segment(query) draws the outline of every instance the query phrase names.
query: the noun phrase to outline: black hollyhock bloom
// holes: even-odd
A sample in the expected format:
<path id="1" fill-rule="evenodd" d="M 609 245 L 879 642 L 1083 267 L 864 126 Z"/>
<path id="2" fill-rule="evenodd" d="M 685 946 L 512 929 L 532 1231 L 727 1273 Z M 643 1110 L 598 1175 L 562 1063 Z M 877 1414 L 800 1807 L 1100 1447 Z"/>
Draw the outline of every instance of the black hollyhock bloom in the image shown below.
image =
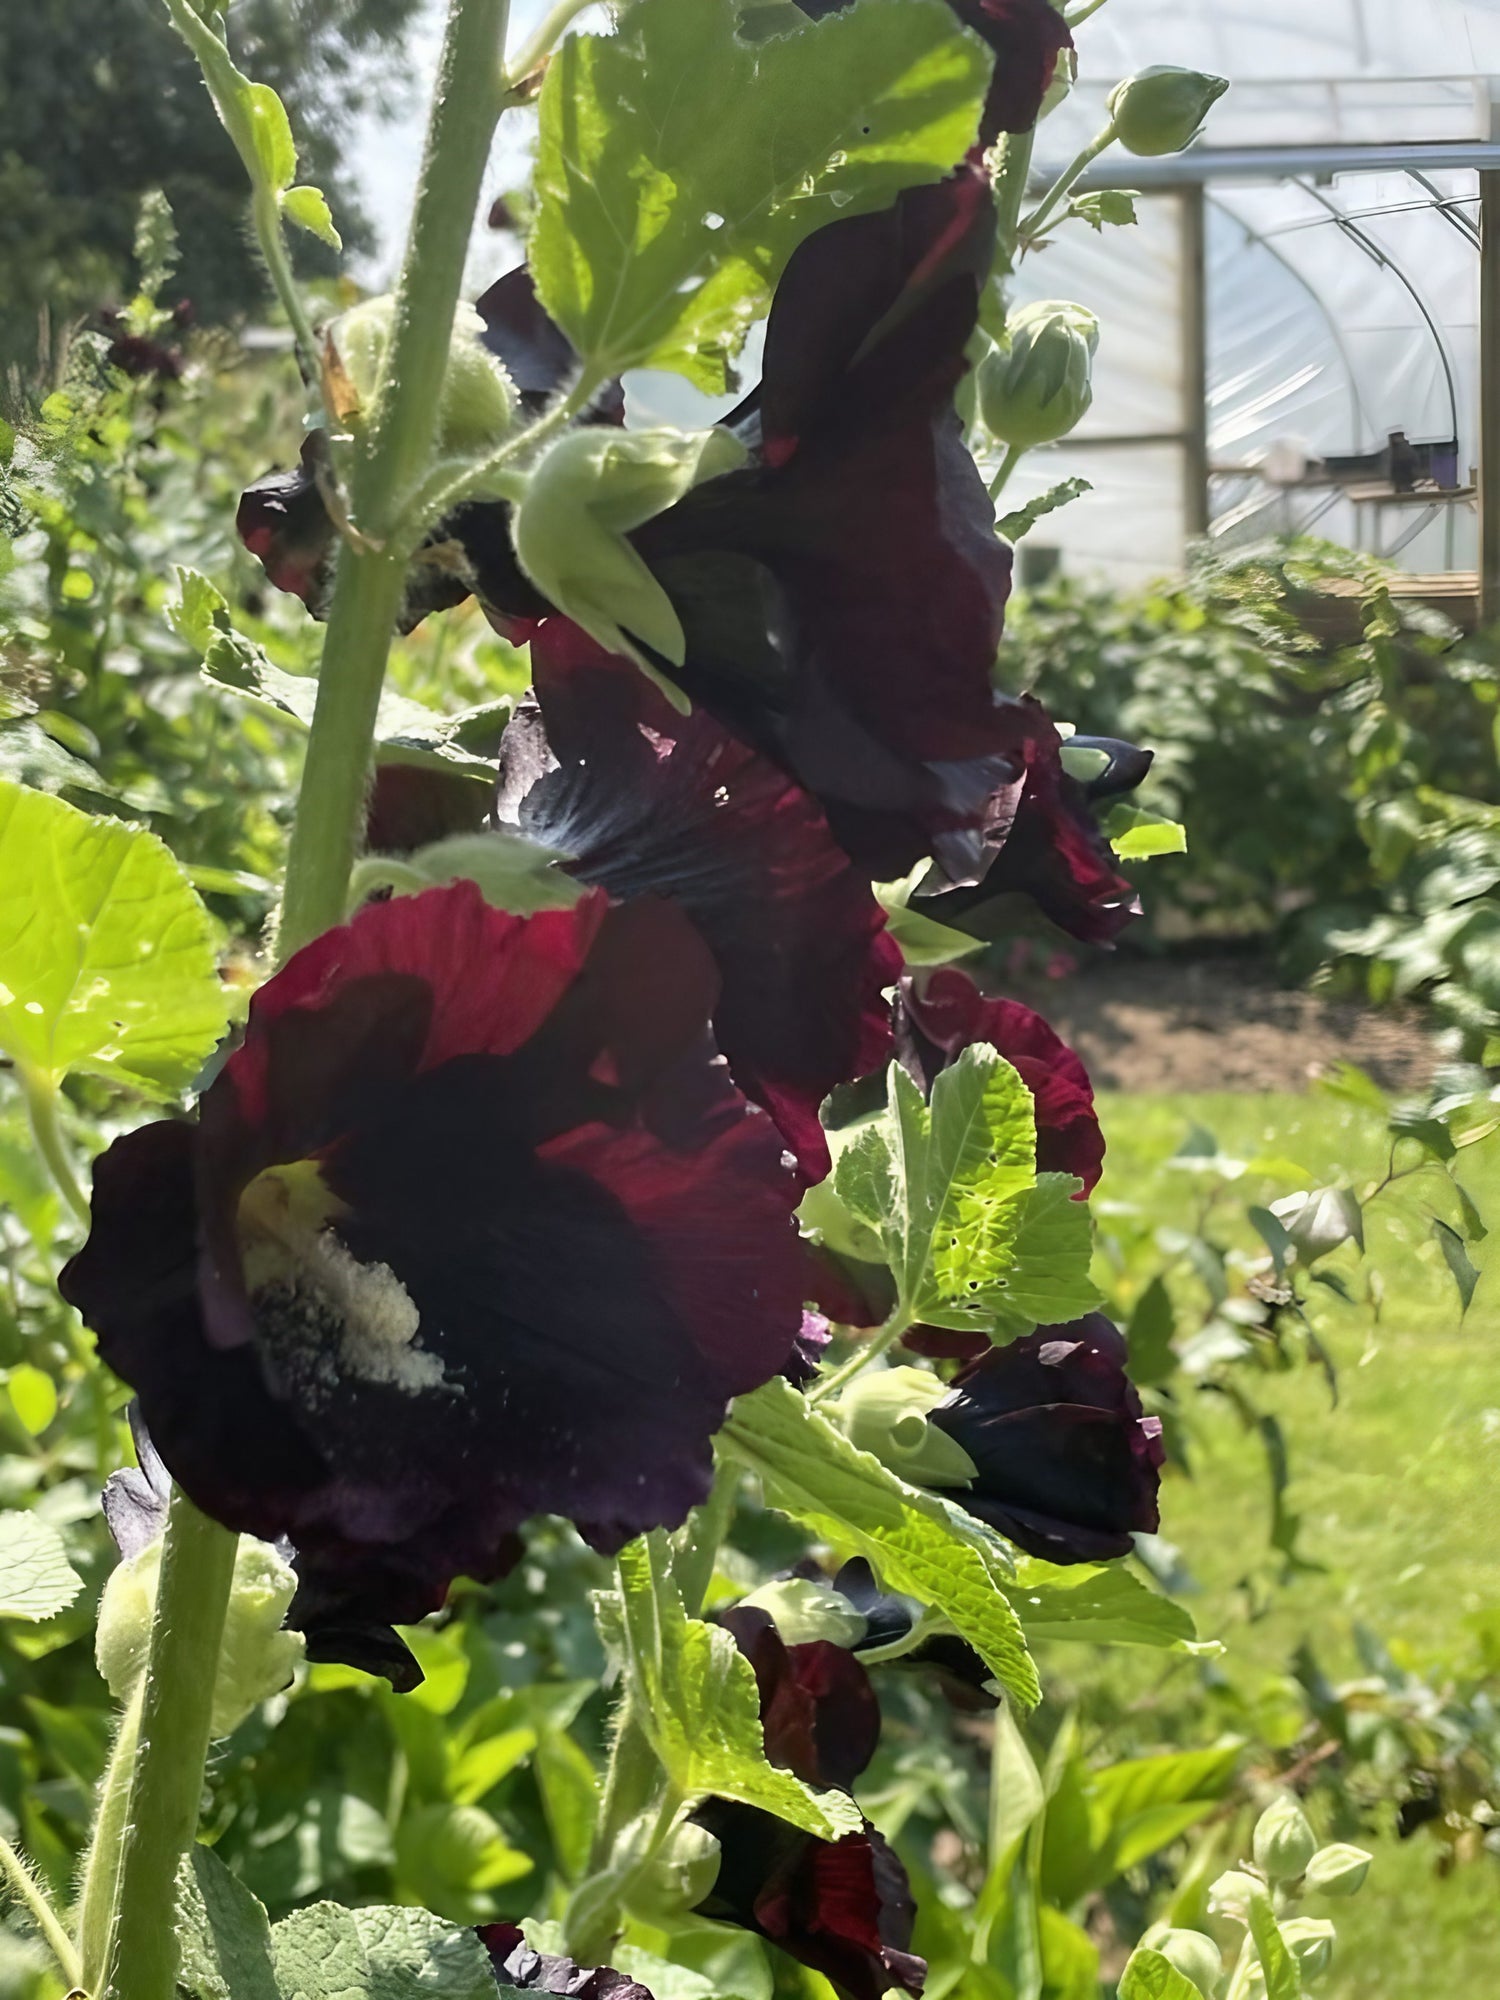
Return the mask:
<path id="1" fill-rule="evenodd" d="M 806 1175 L 821 1179 L 830 1163 L 818 1106 L 836 1086 L 884 1065 L 892 1049 L 887 991 L 899 977 L 902 957 L 867 882 L 832 838 L 818 805 L 774 764 L 739 742 L 702 707 L 681 716 L 641 672 L 606 655 L 573 624 L 553 618 L 542 627 L 532 647 L 538 703 L 513 721 L 501 745 L 497 820 L 566 857 L 569 873 L 621 900 L 656 893 L 684 907 L 713 953 L 722 984 L 713 1030 L 740 1089 L 771 1112 Z"/>
<path id="2" fill-rule="evenodd" d="M 980 36 L 996 52 L 996 67 L 982 116 L 979 138 L 981 146 L 990 146 L 1001 133 L 1023 133 L 1035 126 L 1062 52 L 1073 47 L 1071 34 L 1060 12 L 1047 0 L 948 0 L 960 20 Z M 803 13 L 816 20 L 855 4 L 857 0 L 794 0 Z"/>
<path id="3" fill-rule="evenodd" d="M 570 2000 L 654 2000 L 649 1989 L 610 1967 L 584 1968 L 568 1957 L 538 1952 L 528 1945 L 519 1924 L 500 1922 L 478 1928 L 477 1935 L 489 1954 L 499 1986 L 566 1997 Z"/>
<path id="4" fill-rule="evenodd" d="M 1128 1554 L 1133 1534 L 1157 1529 L 1159 1470 L 1164 1458 L 1160 1419 L 1144 1416 L 1139 1396 L 1125 1373 L 1125 1340 L 1106 1317 L 1092 1314 L 1068 1325 L 1045 1328 L 984 1355 L 956 1376 L 950 1396 L 930 1413 L 929 1421 L 949 1434 L 973 1460 L 978 1474 L 969 1488 L 954 1488 L 948 1497 L 1029 1553 L 1056 1564 L 1100 1561 Z"/>
<path id="5" fill-rule="evenodd" d="M 1106 751 L 1110 761 L 1098 777 L 1085 783 L 1069 775 L 1062 762 L 1063 740 L 1043 705 L 1030 695 L 1003 699 L 1001 714 L 1012 775 L 997 787 L 986 808 L 984 838 L 987 855 L 970 885 L 921 897 L 918 907 L 939 921 L 986 935 L 985 912 L 1002 894 L 1026 895 L 1059 928 L 1082 941 L 1107 947 L 1141 909 L 1132 883 L 1123 876 L 1096 817 L 1095 805 L 1136 788 L 1149 770 L 1153 753 L 1111 740 L 1073 737 L 1074 745 Z"/>
<path id="6" fill-rule="evenodd" d="M 721 1858 L 715 1886 L 696 1914 L 755 1931 L 802 1963 L 824 1974 L 849 2000 L 877 2000 L 892 1984 L 920 1994 L 926 1964 L 909 1952 L 915 1911 L 904 1866 L 871 1824 L 835 1842 L 823 1842 L 757 1809 L 731 1801 L 711 1800 L 693 1815 L 719 1842 Z M 787 1646 L 767 1613 L 753 1606 L 737 1606 L 721 1616 L 756 1673 L 767 1759 L 815 1786 L 850 1788 L 868 1765 L 878 1743 L 881 1713 L 867 1673 L 852 1652 L 826 1641 Z"/>
<path id="7" fill-rule="evenodd" d="M 760 1810 L 734 1802 L 711 1800 L 694 1815 L 720 1844 L 718 1881 L 696 1914 L 755 1932 L 825 1977 L 849 2000 L 879 2000 L 893 1985 L 920 1995 L 927 1966 L 909 1950 L 916 1913 L 905 1868 L 873 1826 L 832 1843 L 821 1841 Z"/>
<path id="8" fill-rule="evenodd" d="M 787 1646 L 768 1612 L 756 1606 L 740 1605 L 721 1613 L 721 1620 L 755 1671 L 760 1697 L 761 1718 L 768 1760 L 815 1787 L 850 1789 L 874 1757 L 880 1734 L 880 1709 L 867 1672 L 852 1651 L 825 1639 Z"/>
<path id="9" fill-rule="evenodd" d="M 786 1367 L 799 1327 L 806 1279 L 792 1214 L 799 1190 L 774 1125 L 738 1093 L 706 1030 L 718 991 L 711 956 L 682 912 L 649 899 L 615 909 L 597 892 L 570 910 L 521 919 L 493 910 L 469 882 L 368 907 L 297 954 L 254 998 L 244 1039 L 201 1099 L 198 1120 L 155 1122 L 118 1141 L 96 1162 L 91 1232 L 60 1285 L 97 1335 L 102 1358 L 135 1389 L 157 1450 L 189 1497 L 228 1527 L 293 1544 L 302 1587 L 292 1615 L 326 1657 L 338 1637 L 409 1622 L 437 1608 L 456 1574 L 493 1578 L 514 1558 L 516 1527 L 535 1513 L 565 1514 L 602 1550 L 655 1525 L 678 1524 L 709 1489 L 712 1438 L 728 1401 Z"/>
<path id="10" fill-rule="evenodd" d="M 989 681 L 1010 583 L 1010 550 L 994 533 L 994 510 L 953 407 L 993 250 L 994 209 L 986 174 L 968 163 L 940 185 L 907 190 L 889 209 L 828 224 L 799 245 L 779 283 L 768 321 L 762 383 L 728 421 L 750 456 L 739 470 L 707 480 L 631 538 L 678 610 L 687 643 L 680 683 L 693 699 L 815 796 L 844 849 L 876 878 L 896 877 L 934 853 L 951 883 L 974 882 L 990 854 L 981 835 L 990 797 L 1020 771 Z M 506 507 L 474 504 L 438 526 L 432 542 L 462 544 L 469 582 L 496 624 L 522 638 L 549 609 L 515 568 Z M 518 323 L 525 320 L 539 384 L 556 349 L 523 274 L 511 274 L 503 357 L 521 385 Z M 290 573 L 273 524 L 262 517 L 268 482 L 247 494 L 240 529 L 274 575 Z M 420 616 L 428 587 L 416 584 L 407 613 Z"/>
<path id="11" fill-rule="evenodd" d="M 1035 1106 L 1038 1171 L 1071 1174 L 1083 1182 L 1081 1199 L 1095 1187 L 1102 1171 L 1105 1143 L 1095 1110 L 1092 1086 L 1084 1064 L 1038 1013 L 1015 1001 L 985 997 L 969 975 L 953 966 L 903 979 L 896 1007 L 896 1036 L 900 1059 L 927 1095 L 937 1076 L 975 1042 L 989 1043 L 1012 1064 L 1032 1094 Z"/>

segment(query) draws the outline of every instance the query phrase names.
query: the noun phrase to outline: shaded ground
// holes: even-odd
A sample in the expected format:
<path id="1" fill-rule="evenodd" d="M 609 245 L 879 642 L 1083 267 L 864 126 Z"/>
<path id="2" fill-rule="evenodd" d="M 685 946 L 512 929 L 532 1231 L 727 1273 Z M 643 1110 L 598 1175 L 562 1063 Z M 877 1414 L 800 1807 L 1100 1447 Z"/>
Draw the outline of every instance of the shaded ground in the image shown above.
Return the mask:
<path id="1" fill-rule="evenodd" d="M 1029 982 L 1015 991 L 1038 1009 L 1081 1055 L 1097 1087 L 1137 1092 L 1298 1091 L 1340 1059 L 1354 1062 L 1390 1091 L 1419 1091 L 1428 1084 L 1438 1057 L 1425 1018 L 1417 1012 L 1371 1008 L 1352 1001 L 1327 999 L 1281 986 L 1268 968 L 1251 959 L 1147 960 L 1118 956 L 1085 966 L 1065 980 Z"/>

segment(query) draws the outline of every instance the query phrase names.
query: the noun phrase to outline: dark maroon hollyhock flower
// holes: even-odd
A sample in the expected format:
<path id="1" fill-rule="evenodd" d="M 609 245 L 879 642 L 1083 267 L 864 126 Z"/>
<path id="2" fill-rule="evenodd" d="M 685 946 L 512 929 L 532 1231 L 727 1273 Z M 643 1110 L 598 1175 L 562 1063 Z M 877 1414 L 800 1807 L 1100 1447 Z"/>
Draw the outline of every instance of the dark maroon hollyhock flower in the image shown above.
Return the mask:
<path id="1" fill-rule="evenodd" d="M 892 1985 L 920 1995 L 926 1971 L 925 1961 L 910 1952 L 915 1910 L 904 1866 L 874 1827 L 824 1843 L 763 1811 L 734 1802 L 711 1800 L 693 1815 L 720 1843 L 720 1869 L 714 1888 L 696 1914 L 754 1931 L 826 1978 L 850 2000 L 878 2000 Z"/>
<path id="2" fill-rule="evenodd" d="M 936 1077 L 976 1041 L 991 1044 L 1016 1070 L 1034 1098 L 1038 1172 L 1059 1172 L 1077 1177 L 1083 1184 L 1078 1198 L 1085 1198 L 1101 1177 L 1105 1148 L 1089 1077 L 1081 1060 L 1036 1012 L 1015 1001 L 985 997 L 968 974 L 952 966 L 903 979 L 895 1009 L 898 1055 L 917 1083 L 929 1094 Z"/>
<path id="3" fill-rule="evenodd" d="M 761 384 L 730 422 L 752 453 L 748 466 L 703 483 L 633 538 L 678 609 L 687 641 L 682 686 L 817 796 L 838 839 L 877 878 L 893 878 L 935 853 L 950 882 L 974 880 L 985 858 L 979 830 L 989 795 L 1015 775 L 989 683 L 1010 583 L 1010 551 L 993 533 L 994 510 L 953 407 L 993 250 L 994 212 L 986 175 L 968 164 L 940 185 L 908 190 L 887 210 L 832 222 L 805 239 L 787 265 L 770 308 Z"/>
<path id="4" fill-rule="evenodd" d="M 851 1650 L 825 1640 L 789 1645 L 784 1642 L 770 1614 L 757 1606 L 739 1605 L 722 1612 L 720 1619 L 756 1672 L 767 1759 L 815 1787 L 849 1790 L 873 1758 L 880 1734 L 880 1708 L 867 1672 Z"/>
<path id="5" fill-rule="evenodd" d="M 976 1480 L 948 1496 L 1032 1555 L 1059 1564 L 1100 1561 L 1129 1553 L 1132 1534 L 1157 1530 L 1159 1470 L 1164 1458 L 1160 1419 L 1144 1416 L 1138 1394 L 1125 1373 L 1125 1340 L 1106 1317 L 1092 1314 L 1067 1325 L 1045 1328 L 985 1355 L 957 1375 L 950 1395 L 929 1418 L 958 1442 L 977 1466 Z"/>
<path id="6" fill-rule="evenodd" d="M 654 892 L 682 905 L 713 952 L 722 984 L 713 1030 L 739 1087 L 773 1115 L 806 1174 L 816 1180 L 828 1172 L 829 1155 L 818 1106 L 836 1086 L 885 1064 L 892 1046 L 886 991 L 898 978 L 903 960 L 868 883 L 832 838 L 817 804 L 776 766 L 734 738 L 702 707 L 681 716 L 641 672 L 609 657 L 568 621 L 551 618 L 532 644 L 539 706 L 516 717 L 501 744 L 497 820 L 569 858 L 570 873 L 621 900 Z"/>
<path id="7" fill-rule="evenodd" d="M 332 565 L 336 535 L 319 487 L 320 469 L 327 465 L 327 433 L 315 429 L 304 440 L 296 470 L 266 475 L 243 492 L 236 514 L 236 528 L 245 547 L 260 561 L 270 582 L 278 589 L 300 598 L 317 617 L 325 613 L 332 582 Z"/>
<path id="8" fill-rule="evenodd" d="M 184 364 L 182 350 L 147 336 L 111 329 L 111 343 L 104 357 L 106 365 L 134 379 L 156 380 L 163 382 L 180 380 Z"/>
<path id="9" fill-rule="evenodd" d="M 488 1951 L 499 1986 L 562 1996 L 570 2000 L 654 2000 L 648 1988 L 610 1967 L 583 1968 L 570 1958 L 537 1952 L 526 1941 L 519 1924 L 500 1922 L 478 1928 L 477 1936 Z"/>
<path id="10" fill-rule="evenodd" d="M 571 910 L 521 919 L 496 911 L 467 882 L 375 905 L 298 953 L 254 998 L 244 1039 L 202 1097 L 197 1122 L 155 1122 L 116 1142 L 96 1163 L 91 1234 L 60 1283 L 98 1337 L 101 1357 L 136 1390 L 156 1448 L 187 1494 L 228 1527 L 293 1543 L 302 1587 L 293 1620 L 335 1635 L 417 1620 L 438 1606 L 456 1574 L 492 1578 L 514 1557 L 516 1527 L 537 1512 L 564 1514 L 605 1551 L 652 1525 L 678 1524 L 709 1489 L 712 1438 L 729 1400 L 785 1368 L 800 1322 L 805 1276 L 791 1212 L 799 1191 L 773 1123 L 740 1096 L 706 1032 L 718 988 L 710 954 L 682 912 L 654 900 L 615 909 L 597 892 Z"/>
<path id="11" fill-rule="evenodd" d="M 1141 909 L 1132 883 L 1122 874 L 1094 813 L 1095 804 L 1134 788 L 1149 769 L 1152 754 L 1128 745 L 1077 737 L 1074 743 L 1107 751 L 1112 761 L 1099 778 L 1087 783 L 1070 776 L 1060 758 L 1063 740 L 1042 704 L 1030 695 L 1003 699 L 1004 732 L 1015 775 L 996 789 L 987 807 L 984 841 L 991 857 L 979 870 L 977 884 L 923 897 L 918 907 L 938 920 L 983 933 L 983 912 L 998 896 L 1011 892 L 1026 895 L 1058 927 L 1081 941 L 1108 946 Z"/>
<path id="12" fill-rule="evenodd" d="M 987 147 L 1002 133 L 1022 133 L 1034 127 L 1053 80 L 1060 54 L 1074 45 L 1068 25 L 1049 0 L 948 0 L 956 15 L 996 51 L 996 68 L 983 111 L 979 139 Z M 843 9 L 855 0 L 794 0 L 801 11 L 816 20 Z"/>

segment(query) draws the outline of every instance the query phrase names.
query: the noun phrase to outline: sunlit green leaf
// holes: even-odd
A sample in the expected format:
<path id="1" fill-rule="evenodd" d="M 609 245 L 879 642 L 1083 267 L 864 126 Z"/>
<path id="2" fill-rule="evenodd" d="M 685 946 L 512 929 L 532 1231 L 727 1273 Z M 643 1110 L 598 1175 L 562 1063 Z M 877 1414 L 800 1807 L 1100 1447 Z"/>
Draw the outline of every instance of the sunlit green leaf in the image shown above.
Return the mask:
<path id="1" fill-rule="evenodd" d="M 56 798 L 0 782 L 0 1047 L 40 1078 L 52 1082 L 75 1070 L 93 1072 L 162 1098 L 185 1090 L 223 1032 L 228 1015 L 225 993 L 216 973 L 211 920 L 170 853 L 154 835 L 113 820 L 95 819 Z"/>
<path id="2" fill-rule="evenodd" d="M 768 1502 L 844 1552 L 865 1556 L 888 1589 L 911 1595 L 943 1613 L 1015 1699 L 1030 1707 L 1040 1698 L 1039 1684 L 1015 1613 L 1001 1585 L 1010 1579 L 1011 1567 L 1000 1548 L 980 1526 L 937 1494 L 909 1487 L 872 1455 L 859 1450 L 785 1382 L 778 1379 L 734 1403 L 723 1440 L 736 1457 L 761 1477 Z"/>
<path id="3" fill-rule="evenodd" d="M 726 386 L 726 367 L 798 242 L 825 223 L 887 205 L 903 187 L 940 179 L 973 142 L 993 58 L 941 0 L 869 0 L 816 24 L 788 12 L 788 31 L 753 44 L 739 36 L 736 0 L 634 0 L 613 36 L 574 35 L 551 61 L 542 96 L 536 182 L 538 213 L 529 255 L 542 299 L 593 372 L 609 374 L 642 364 L 679 370 L 713 392 Z"/>
<path id="4" fill-rule="evenodd" d="M 281 212 L 291 222 L 314 235 L 336 251 L 342 248 L 342 239 L 334 223 L 328 203 L 321 189 L 310 185 L 289 187 L 280 197 Z"/>
<path id="5" fill-rule="evenodd" d="M 32 1513 L 21 1511 L 0 1512 L 0 1615 L 36 1622 L 48 1620 L 71 1603 L 82 1587 L 82 1580 L 72 1568 L 58 1531 Z"/>
<path id="6" fill-rule="evenodd" d="M 366 1907 L 351 1911 L 326 1902 L 293 1912 L 274 1926 L 270 1940 L 280 2000 L 440 2000 L 494 2000 L 495 1980 L 488 1955 L 474 1932 L 413 1907 Z"/>
<path id="7" fill-rule="evenodd" d="M 1018 1565 L 1016 1577 L 1003 1585 L 1030 1637 L 1065 1639 L 1094 1644 L 1130 1644 L 1178 1650 L 1199 1650 L 1193 1617 L 1176 1601 L 1151 1590 L 1123 1566 L 1055 1566 L 1027 1558 Z"/>

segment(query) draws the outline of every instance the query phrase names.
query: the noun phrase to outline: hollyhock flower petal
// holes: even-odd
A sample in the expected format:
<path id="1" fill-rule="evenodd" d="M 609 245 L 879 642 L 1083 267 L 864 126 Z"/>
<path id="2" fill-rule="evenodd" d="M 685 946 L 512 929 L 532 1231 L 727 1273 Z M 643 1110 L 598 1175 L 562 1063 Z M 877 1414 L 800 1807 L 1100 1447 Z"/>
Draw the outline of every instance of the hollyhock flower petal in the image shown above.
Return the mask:
<path id="1" fill-rule="evenodd" d="M 698 1908 L 698 1914 L 758 1933 L 803 1964 L 823 1974 L 847 2000 L 878 2000 L 892 1985 L 920 1995 L 926 1964 L 910 1952 L 915 1910 L 906 1873 L 899 1859 L 872 1825 L 832 1843 L 821 1841 L 758 1809 L 733 1802 L 711 1800 L 693 1815 L 718 1841 L 722 1855 L 716 1887 Z"/>
<path id="2" fill-rule="evenodd" d="M 1103 793 L 1069 775 L 1060 758 L 1063 740 L 1041 703 L 1030 695 L 1003 699 L 999 714 L 1012 763 L 1013 777 L 995 789 L 987 808 L 984 838 L 990 857 L 976 875 L 977 886 L 959 884 L 949 891 L 920 897 L 916 906 L 939 921 L 964 926 L 1000 895 L 1012 892 L 1028 896 L 1055 925 L 1079 940 L 1107 947 L 1141 909 L 1133 884 L 1122 875 L 1092 809 L 1093 798 L 1111 796 L 1141 781 L 1151 756 L 1124 744 L 1101 779 L 1112 789 Z"/>
<path id="3" fill-rule="evenodd" d="M 792 1386 L 803 1390 L 816 1378 L 833 1339 L 830 1320 L 819 1312 L 804 1309 L 800 1331 L 794 1344 L 792 1357 L 783 1373 Z"/>
<path id="4" fill-rule="evenodd" d="M 1106 1146 L 1095 1110 L 1092 1085 L 1082 1061 L 1037 1013 L 1015 1001 L 986 998 L 968 974 L 953 966 L 903 980 L 897 1004 L 897 1042 L 901 1060 L 928 1094 L 937 1075 L 976 1041 L 990 1044 L 1013 1065 L 1032 1094 L 1035 1106 L 1038 1171 L 1068 1173 L 1082 1180 L 1084 1197 L 1098 1184 Z"/>
<path id="5" fill-rule="evenodd" d="M 701 707 L 682 717 L 631 663 L 610 658 L 566 620 L 548 619 L 532 642 L 539 710 L 517 718 L 502 743 L 497 818 L 568 858 L 572 874 L 621 898 L 660 893 L 685 909 L 714 955 L 722 983 L 713 1029 L 739 1087 L 772 1113 L 807 1175 L 820 1179 L 830 1164 L 818 1106 L 835 1086 L 885 1063 L 892 1047 L 886 992 L 900 974 L 901 956 L 868 883 L 832 838 L 817 804 L 772 763 L 741 744 Z"/>
<path id="6" fill-rule="evenodd" d="M 1157 1529 L 1159 1472 L 1164 1456 L 1159 1419 L 1144 1416 L 1139 1397 L 1125 1372 L 1126 1346 L 1118 1330 L 1100 1314 L 1092 1314 L 1068 1325 L 1044 1328 L 980 1358 L 956 1377 L 949 1397 L 928 1418 L 955 1439 L 979 1468 L 974 1483 L 949 1497 L 1031 1554 L 1058 1564 L 1097 1561 L 1128 1554 L 1133 1534 Z"/>
<path id="7" fill-rule="evenodd" d="M 865 1668 L 850 1650 L 825 1639 L 787 1646 L 768 1611 L 744 1604 L 724 1611 L 720 1618 L 755 1671 L 760 1697 L 761 1715 L 767 1758 L 814 1787 L 850 1789 L 875 1756 L 881 1724 L 879 1705 Z"/>
<path id="8" fill-rule="evenodd" d="M 272 473 L 253 483 L 242 495 L 236 515 L 236 528 L 245 547 L 260 561 L 274 587 L 301 599 L 316 616 L 324 616 L 331 587 L 336 532 L 319 488 L 319 471 L 328 457 L 326 432 L 312 431 L 303 443 L 296 470 Z"/>
<path id="9" fill-rule="evenodd" d="M 996 68 L 982 115 L 978 142 L 989 147 L 1001 133 L 1022 133 L 1034 127 L 1053 80 L 1060 54 L 1073 46 L 1071 34 L 1060 12 L 1047 0 L 948 0 L 956 15 L 996 51 Z M 798 7 L 811 18 L 820 19 L 854 4 L 856 0 L 795 0 Z"/>
<path id="10" fill-rule="evenodd" d="M 163 1121 L 127 1135 L 96 1162 L 92 1232 L 60 1283 L 97 1335 L 101 1355 L 136 1391 L 157 1449 L 190 1498 L 229 1527 L 294 1544 L 305 1600 L 325 1633 L 409 1622 L 438 1607 L 455 1574 L 493 1577 L 515 1559 L 515 1528 L 539 1511 L 568 1515 L 608 1549 L 650 1526 L 679 1523 L 709 1487 L 712 1439 L 728 1400 L 785 1368 L 800 1322 L 805 1278 L 791 1213 L 798 1193 L 772 1122 L 745 1104 L 705 1031 L 718 989 L 711 958 L 685 916 L 659 901 L 613 909 L 596 893 L 571 910 L 518 919 L 490 908 L 469 882 L 373 906 L 297 954 L 254 998 L 244 1040 L 202 1097 L 197 1124 Z"/>
<path id="11" fill-rule="evenodd" d="M 778 285 L 768 324 L 761 386 L 738 413 L 737 431 L 753 451 L 749 466 L 704 483 L 637 533 L 633 541 L 675 603 L 687 638 L 682 686 L 817 795 L 840 842 L 878 877 L 896 877 L 936 851 L 951 881 L 971 880 L 983 855 L 977 832 L 987 797 L 1013 774 L 989 683 L 1010 583 L 1010 551 L 993 533 L 994 510 L 952 408 L 993 247 L 994 211 L 986 176 L 967 165 L 940 185 L 909 190 L 887 210 L 826 224 L 798 247 Z"/>
<path id="12" fill-rule="evenodd" d="M 570 2000 L 654 2000 L 648 1988 L 610 1967 L 582 1967 L 568 1957 L 538 1952 L 529 1945 L 519 1924 L 501 1922 L 477 1928 L 477 1936 L 489 1953 L 499 1986 L 563 1996 Z"/>

